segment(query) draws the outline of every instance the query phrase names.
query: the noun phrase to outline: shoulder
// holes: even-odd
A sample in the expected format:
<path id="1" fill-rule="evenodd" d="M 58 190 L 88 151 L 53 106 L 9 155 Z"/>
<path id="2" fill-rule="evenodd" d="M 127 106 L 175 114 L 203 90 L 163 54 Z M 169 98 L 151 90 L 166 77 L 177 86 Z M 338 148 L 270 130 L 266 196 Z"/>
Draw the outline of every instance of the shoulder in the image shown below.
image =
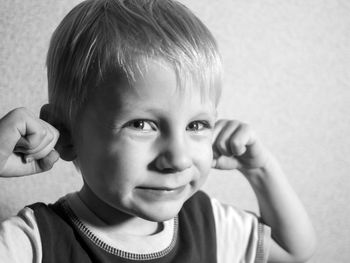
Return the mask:
<path id="1" fill-rule="evenodd" d="M 199 213 L 208 216 L 213 216 L 216 223 L 232 224 L 232 227 L 237 227 L 237 230 L 244 228 L 244 226 L 249 226 L 256 223 L 257 225 L 259 222 L 259 217 L 255 214 L 251 212 L 239 209 L 231 205 L 226 204 L 222 203 L 215 198 L 211 197 L 203 191 L 198 191 L 189 199 L 185 203 L 183 209 L 190 213 Z"/>
<path id="2" fill-rule="evenodd" d="M 36 203 L 29 206 L 32 210 L 39 229 L 40 236 L 42 241 L 42 246 L 44 251 L 50 249 L 49 246 L 56 243 L 64 244 L 64 246 L 70 246 L 72 241 L 75 240 L 75 229 L 71 219 L 70 218 L 68 212 L 69 210 L 67 202 L 67 197 L 63 197 L 55 203 L 47 205 L 42 203 Z"/>
<path id="3" fill-rule="evenodd" d="M 221 203 L 216 199 L 209 196 L 206 193 L 199 191 L 190 198 L 184 205 L 183 209 L 180 214 L 179 218 L 183 225 L 187 224 L 186 231 L 188 235 L 186 239 L 190 239 L 191 232 L 193 236 L 192 240 L 204 247 L 209 247 L 216 248 L 216 254 L 217 262 L 222 263 L 230 262 L 259 263 L 266 262 L 269 249 L 270 239 L 270 228 L 260 222 L 259 217 L 254 213 L 239 209 L 233 206 Z M 211 240 L 210 244 L 206 243 L 202 244 L 202 240 Z"/>
<path id="4" fill-rule="evenodd" d="M 14 216 L 0 223 L 0 252 L 2 259 L 7 259 L 3 262 L 41 262 L 42 252 L 41 241 L 38 227 L 34 212 L 31 208 L 27 207 L 19 212 L 17 216 Z"/>
<path id="5" fill-rule="evenodd" d="M 216 199 L 214 198 L 210 198 L 210 200 L 213 211 L 216 221 L 223 223 L 230 223 L 232 227 L 237 227 L 237 230 L 243 229 L 244 230 L 247 226 L 251 226 L 253 224 L 258 224 L 259 222 L 259 218 L 255 213 L 243 210 L 242 210 L 234 206 L 222 203 Z"/>
<path id="6" fill-rule="evenodd" d="M 218 255 L 218 262 L 255 262 L 259 263 L 266 262 L 270 243 L 270 228 L 262 223 L 257 215 L 251 212 L 239 209 L 230 205 L 224 204 L 213 198 L 210 199 L 215 220 L 215 221 Z"/>
<path id="7" fill-rule="evenodd" d="M 40 203 L 35 203 L 28 206 L 27 208 L 28 208 L 33 211 L 32 212 L 34 215 L 39 225 L 41 225 L 42 222 L 41 221 L 46 219 L 47 220 L 54 220 L 60 218 L 58 210 L 59 202 L 58 202 L 54 204 L 49 204 L 49 205 L 42 203 L 38 202 Z"/>

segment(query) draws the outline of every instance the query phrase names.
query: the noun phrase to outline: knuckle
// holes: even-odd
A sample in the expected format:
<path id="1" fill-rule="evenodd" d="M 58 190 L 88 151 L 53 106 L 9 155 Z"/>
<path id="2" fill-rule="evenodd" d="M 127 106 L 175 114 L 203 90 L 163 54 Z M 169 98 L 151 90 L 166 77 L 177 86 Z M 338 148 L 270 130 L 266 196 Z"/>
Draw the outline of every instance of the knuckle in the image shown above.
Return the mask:
<path id="1" fill-rule="evenodd" d="M 232 152 L 237 153 L 239 153 L 241 150 L 242 148 L 243 150 L 244 146 L 240 140 L 236 139 L 234 139 L 233 141 L 232 139 L 231 147 L 230 147 L 232 151 Z"/>
<path id="2" fill-rule="evenodd" d="M 242 130 L 250 130 L 250 125 L 246 123 L 241 123 L 240 126 Z"/>
<path id="3" fill-rule="evenodd" d="M 219 129 L 225 125 L 226 121 L 222 119 L 218 120 L 217 120 L 215 124 L 215 127 Z"/>
<path id="4" fill-rule="evenodd" d="M 240 121 L 234 119 L 226 121 L 231 125 L 236 125 L 240 123 Z"/>
<path id="5" fill-rule="evenodd" d="M 235 120 L 229 120 L 228 122 L 227 120 L 225 127 L 226 129 L 231 131 L 234 132 L 237 128 L 238 126 L 239 128 L 239 122 Z"/>
<path id="6" fill-rule="evenodd" d="M 8 113 L 19 119 L 22 119 L 28 116 L 32 116 L 32 114 L 27 108 L 23 107 L 18 107 L 20 108 L 17 108 L 9 112 L 11 113 Z"/>
<path id="7" fill-rule="evenodd" d="M 234 125 L 236 122 L 235 120 L 229 119 L 223 119 L 219 120 L 219 122 L 221 126 L 226 127 L 230 125 Z"/>
<path id="8" fill-rule="evenodd" d="M 241 145 L 241 141 L 240 137 L 236 136 L 232 136 L 230 140 L 230 145 L 234 147 L 236 147 L 240 145 Z"/>
<path id="9" fill-rule="evenodd" d="M 231 141 L 230 146 L 231 144 L 231 149 L 235 150 L 239 148 L 241 144 L 241 143 L 237 138 L 233 138 Z"/>
<path id="10" fill-rule="evenodd" d="M 242 123 L 241 125 L 241 129 L 245 132 L 250 133 L 252 133 L 252 128 L 250 124 L 246 123 Z"/>
<path id="11" fill-rule="evenodd" d="M 44 139 L 47 134 L 47 131 L 44 126 L 38 133 L 40 139 Z"/>
<path id="12" fill-rule="evenodd" d="M 230 119 L 232 120 L 228 120 L 227 123 L 234 126 L 238 126 L 241 122 L 240 121 L 235 119 Z"/>
<path id="13" fill-rule="evenodd" d="M 59 132 L 54 126 L 49 123 L 45 122 L 45 124 L 47 128 L 47 129 L 53 137 L 52 139 L 53 139 L 59 136 Z"/>
<path id="14" fill-rule="evenodd" d="M 225 119 L 220 119 L 219 120 L 218 119 L 216 123 L 218 124 L 221 124 L 227 122 L 227 120 Z"/>
<path id="15" fill-rule="evenodd" d="M 53 136 L 54 134 L 55 139 L 58 139 L 60 135 L 60 134 L 58 130 L 57 128 L 56 130 L 56 128 L 52 126 Z"/>
<path id="16" fill-rule="evenodd" d="M 23 107 L 18 107 L 20 108 L 17 108 L 11 111 L 13 114 L 17 114 L 21 115 L 27 113 L 28 109 L 27 111 L 27 108 Z"/>
<path id="17" fill-rule="evenodd" d="M 47 129 L 45 129 L 47 133 L 47 136 L 50 141 L 54 139 L 55 135 L 54 137 L 54 133 L 53 130 L 48 127 L 45 128 Z"/>
<path id="18" fill-rule="evenodd" d="M 6 115 L 16 120 L 22 121 L 24 119 L 23 117 L 26 113 L 25 108 L 17 108 L 12 110 Z"/>

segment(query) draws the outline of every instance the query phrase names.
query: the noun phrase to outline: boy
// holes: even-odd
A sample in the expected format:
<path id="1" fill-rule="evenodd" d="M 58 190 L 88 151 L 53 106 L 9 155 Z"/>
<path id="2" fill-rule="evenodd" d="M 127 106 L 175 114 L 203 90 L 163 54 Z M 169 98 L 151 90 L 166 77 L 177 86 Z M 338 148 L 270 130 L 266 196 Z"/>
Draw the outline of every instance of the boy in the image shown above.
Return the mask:
<path id="1" fill-rule="evenodd" d="M 229 262 L 303 262 L 313 254 L 315 240 L 313 230 L 307 215 L 275 159 L 263 146 L 248 126 L 238 121 L 222 120 L 216 121 L 216 106 L 220 95 L 221 65 L 215 42 L 207 28 L 187 9 L 180 4 L 169 0 L 88 0 L 75 7 L 63 20 L 52 37 L 47 59 L 49 91 L 49 104 L 42 107 L 40 120 L 25 109 L 16 109 L 2 118 L 0 124 L 0 174 L 4 177 L 20 176 L 49 170 L 59 158 L 73 162 L 81 172 L 84 182 L 81 191 L 64 196 L 54 205 L 34 204 L 23 209 L 17 216 L 2 223 L 0 230 L 0 253 L 5 262 Z M 237 169 L 246 177 L 256 193 L 261 213 L 261 218 L 225 205 L 199 191 L 211 168 L 230 170 Z"/>

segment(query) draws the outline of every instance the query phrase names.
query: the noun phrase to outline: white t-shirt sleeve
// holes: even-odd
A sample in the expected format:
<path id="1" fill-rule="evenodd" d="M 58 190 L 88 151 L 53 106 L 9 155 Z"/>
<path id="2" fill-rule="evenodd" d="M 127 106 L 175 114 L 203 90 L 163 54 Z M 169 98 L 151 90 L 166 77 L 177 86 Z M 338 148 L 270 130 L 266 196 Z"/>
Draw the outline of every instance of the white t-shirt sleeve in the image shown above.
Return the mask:
<path id="1" fill-rule="evenodd" d="M 26 207 L 19 212 L 17 216 L 12 217 L 0 223 L 0 248 L 1 262 L 14 263 L 40 263 L 42 260 L 42 249 L 40 235 L 36 220 L 32 209 Z"/>
<path id="2" fill-rule="evenodd" d="M 262 263 L 267 261 L 270 239 L 270 228 L 267 226 L 259 222 L 259 218 L 255 214 L 237 209 L 231 206 L 223 204 L 213 198 L 211 200 L 215 221 L 217 241 L 217 257 L 218 263 Z"/>

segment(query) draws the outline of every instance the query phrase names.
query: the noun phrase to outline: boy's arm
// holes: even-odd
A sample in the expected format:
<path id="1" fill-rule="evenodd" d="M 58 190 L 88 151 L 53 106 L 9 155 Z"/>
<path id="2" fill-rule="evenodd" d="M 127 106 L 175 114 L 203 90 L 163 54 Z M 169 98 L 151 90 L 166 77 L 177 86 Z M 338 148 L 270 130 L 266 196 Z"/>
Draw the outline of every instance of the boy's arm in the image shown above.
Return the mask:
<path id="1" fill-rule="evenodd" d="M 59 135 L 58 131 L 52 126 L 46 122 L 34 116 L 31 112 L 24 108 L 19 108 L 10 112 L 0 119 L 0 177 L 11 177 L 27 175 L 42 172 L 49 170 L 58 159 L 60 155 L 53 149 L 58 139 Z"/>
<path id="2" fill-rule="evenodd" d="M 311 257 L 314 252 L 316 240 L 313 228 L 308 216 L 300 201 L 288 182 L 286 177 L 275 158 L 264 148 L 248 126 L 237 121 L 230 121 L 222 120 L 216 123 L 214 134 L 214 144 L 213 142 L 214 156 L 213 167 L 220 169 L 237 169 L 242 172 L 247 179 L 254 190 L 258 200 L 261 215 L 263 222 L 271 227 L 273 241 L 271 245 L 269 257 L 269 262 L 304 262 Z"/>
<path id="3" fill-rule="evenodd" d="M 261 216 L 265 224 L 269 225 L 272 230 L 272 237 L 273 241 L 271 245 L 269 257 L 269 262 L 304 262 L 310 258 L 314 252 L 316 240 L 313 227 L 303 206 L 288 182 L 286 177 L 275 159 L 272 156 L 265 167 L 252 171 L 243 171 L 254 191 L 258 200 Z"/>

